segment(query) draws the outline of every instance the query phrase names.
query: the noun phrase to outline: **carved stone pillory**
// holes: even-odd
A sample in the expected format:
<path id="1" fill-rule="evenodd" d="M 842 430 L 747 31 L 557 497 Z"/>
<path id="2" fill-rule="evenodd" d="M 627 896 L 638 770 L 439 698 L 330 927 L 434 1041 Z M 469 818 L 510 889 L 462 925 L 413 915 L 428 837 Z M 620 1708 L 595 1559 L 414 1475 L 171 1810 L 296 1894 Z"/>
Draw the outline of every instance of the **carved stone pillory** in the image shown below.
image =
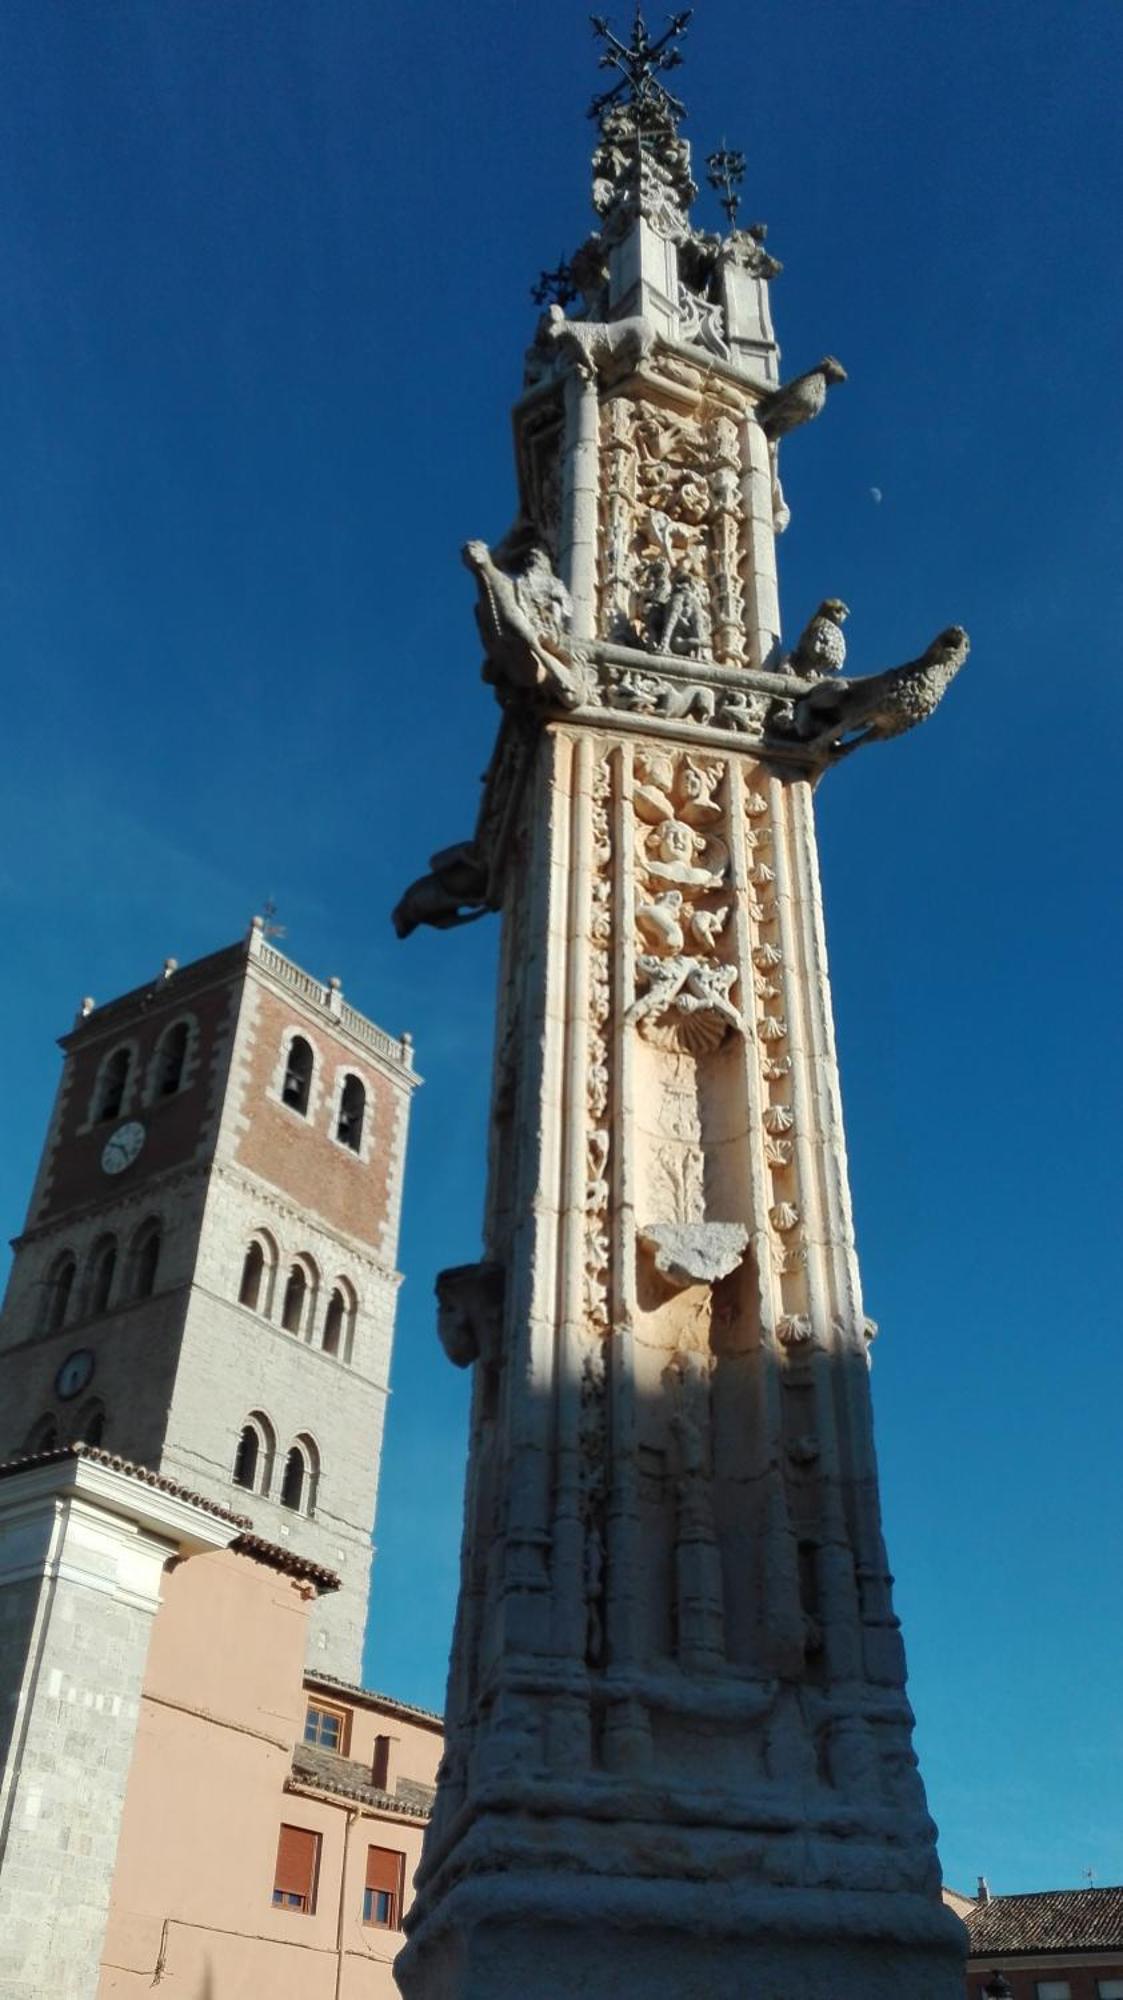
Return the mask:
<path id="1" fill-rule="evenodd" d="M 926 720 L 967 656 L 967 634 L 951 626 L 913 663 L 866 678 L 843 678 L 845 603 L 828 597 L 789 650 L 780 634 L 774 547 L 788 516 L 777 474 L 780 442 L 819 414 L 844 371 L 832 358 L 781 384 L 762 224 L 735 228 L 743 158 L 723 147 L 709 162 L 731 226 L 723 238 L 693 226 L 690 152 L 662 77 L 678 62 L 684 15 L 653 40 L 639 14 L 628 43 L 595 22 L 613 84 L 595 101 L 594 234 L 537 289 L 544 304 L 515 415 L 518 515 L 500 543 L 466 543 L 485 667 L 503 716 L 473 839 L 438 855 L 394 911 L 399 934 L 502 911 L 501 970 L 483 1259 L 438 1279 L 439 1338 L 474 1380 L 462 1571 L 448 1691 L 446 1754 L 397 1976 L 407 2000 L 701 1993 L 736 2000 L 960 2000 L 963 1931 L 941 1904 L 933 1831 L 912 1750 L 903 1653 L 881 1532 L 869 1397 L 869 1340 L 854 1247 L 820 908 L 812 788 L 850 750 Z"/>

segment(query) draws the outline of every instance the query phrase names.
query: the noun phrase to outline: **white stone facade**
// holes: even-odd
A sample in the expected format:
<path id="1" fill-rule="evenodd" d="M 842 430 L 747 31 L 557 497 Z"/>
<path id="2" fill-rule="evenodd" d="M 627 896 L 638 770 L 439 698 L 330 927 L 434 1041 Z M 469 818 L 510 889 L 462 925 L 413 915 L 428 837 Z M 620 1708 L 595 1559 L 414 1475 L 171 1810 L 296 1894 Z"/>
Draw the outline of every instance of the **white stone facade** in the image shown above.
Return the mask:
<path id="1" fill-rule="evenodd" d="M 170 1556 L 227 1544 L 236 1530 L 190 1503 L 91 1460 L 69 1458 L 0 1479 L 0 1682 L 5 1696 L 0 1728 L 0 1985 L 6 2000 L 89 2000 L 96 1991 L 120 1822 L 131 1761 L 152 1619 L 159 1605 L 162 1571 Z"/>

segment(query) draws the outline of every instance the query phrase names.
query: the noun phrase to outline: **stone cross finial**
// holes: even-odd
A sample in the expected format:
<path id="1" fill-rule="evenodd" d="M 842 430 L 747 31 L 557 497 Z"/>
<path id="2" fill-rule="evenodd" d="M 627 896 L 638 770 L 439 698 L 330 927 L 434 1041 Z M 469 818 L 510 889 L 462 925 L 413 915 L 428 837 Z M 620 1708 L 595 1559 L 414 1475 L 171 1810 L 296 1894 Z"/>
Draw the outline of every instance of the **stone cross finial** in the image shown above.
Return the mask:
<path id="1" fill-rule="evenodd" d="M 662 35 L 652 42 L 641 11 L 637 4 L 630 42 L 626 45 L 613 34 L 605 17 L 594 15 L 590 17 L 594 32 L 606 44 L 598 62 L 600 67 L 619 71 L 618 80 L 609 90 L 596 96 L 590 106 L 589 116 L 599 119 L 610 106 L 620 102 L 629 103 L 658 114 L 679 118 L 684 115 L 685 106 L 658 81 L 659 76 L 679 66 L 683 59 L 678 43 L 685 32 L 693 11 L 688 9 L 671 17 Z"/>

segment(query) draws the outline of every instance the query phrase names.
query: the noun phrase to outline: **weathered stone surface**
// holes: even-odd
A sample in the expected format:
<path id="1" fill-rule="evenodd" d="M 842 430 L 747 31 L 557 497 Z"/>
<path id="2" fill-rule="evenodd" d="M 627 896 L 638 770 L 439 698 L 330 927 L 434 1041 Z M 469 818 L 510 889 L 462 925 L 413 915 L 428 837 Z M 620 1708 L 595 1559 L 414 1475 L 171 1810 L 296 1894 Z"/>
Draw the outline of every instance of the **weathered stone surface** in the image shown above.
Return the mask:
<path id="1" fill-rule="evenodd" d="M 700 1283 L 711 1284 L 731 1274 L 740 1264 L 749 1239 L 748 1228 L 742 1224 L 714 1222 L 694 1223 L 656 1223 L 643 1226 L 639 1232 L 641 1240 L 652 1251 L 656 1270 L 672 1284 L 679 1287 Z"/>
<path id="2" fill-rule="evenodd" d="M 483 1265 L 442 1280 L 445 1346 L 475 1373 L 460 1597 L 449 1677 L 446 1756 L 397 1974 L 407 2000 L 654 1993 L 761 2000 L 962 2000 L 962 1927 L 941 1907 L 933 1831 L 912 1750 L 904 1661 L 881 1534 L 866 1339 L 845 1161 L 811 800 L 812 782 L 856 731 L 888 733 L 898 690 L 816 678 L 841 664 L 841 602 L 829 599 L 790 657 L 780 644 L 774 539 L 786 516 L 776 465 L 778 440 L 817 414 L 842 371 L 831 361 L 779 389 L 763 257 L 709 247 L 688 222 L 689 160 L 664 99 L 642 93 L 607 117 L 596 165 L 601 237 L 582 252 L 587 320 L 551 315 L 532 352 L 530 391 L 516 412 L 520 542 L 539 540 L 569 593 L 568 631 L 554 641 L 583 667 L 579 702 L 551 693 L 546 663 L 526 651 L 500 691 L 506 716 L 476 838 L 504 924 Z M 479 1271 L 502 1270 L 502 1296 L 478 1313 Z M 638 21 L 627 62 L 654 61 Z"/>

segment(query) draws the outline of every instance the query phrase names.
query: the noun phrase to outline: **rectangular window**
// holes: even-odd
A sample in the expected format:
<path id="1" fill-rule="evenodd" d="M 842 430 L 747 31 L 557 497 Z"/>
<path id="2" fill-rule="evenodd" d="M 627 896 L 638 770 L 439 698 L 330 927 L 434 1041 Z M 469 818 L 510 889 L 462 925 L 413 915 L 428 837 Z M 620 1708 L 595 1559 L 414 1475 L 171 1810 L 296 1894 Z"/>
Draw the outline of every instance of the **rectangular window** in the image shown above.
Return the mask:
<path id="1" fill-rule="evenodd" d="M 1097 1990 L 1098 2000 L 1123 2000 L 1123 1979 L 1105 1979 L 1097 1982 Z"/>
<path id="2" fill-rule="evenodd" d="M 319 1860 L 321 1835 L 311 1830 L 283 1824 L 280 1829 L 272 1899 L 274 1906 L 307 1914 L 314 1913 Z"/>
<path id="3" fill-rule="evenodd" d="M 404 1854 L 370 1845 L 367 1852 L 366 1878 L 363 1903 L 363 1924 L 397 1930 L 401 1924 Z"/>
<path id="4" fill-rule="evenodd" d="M 346 1711 L 310 1703 L 307 1708 L 304 1729 L 304 1743 L 346 1754 L 347 1717 Z"/>
<path id="5" fill-rule="evenodd" d="M 1036 2000 L 1071 2000 L 1071 1989 L 1068 1981 L 1045 1981 L 1036 1983 Z"/>

